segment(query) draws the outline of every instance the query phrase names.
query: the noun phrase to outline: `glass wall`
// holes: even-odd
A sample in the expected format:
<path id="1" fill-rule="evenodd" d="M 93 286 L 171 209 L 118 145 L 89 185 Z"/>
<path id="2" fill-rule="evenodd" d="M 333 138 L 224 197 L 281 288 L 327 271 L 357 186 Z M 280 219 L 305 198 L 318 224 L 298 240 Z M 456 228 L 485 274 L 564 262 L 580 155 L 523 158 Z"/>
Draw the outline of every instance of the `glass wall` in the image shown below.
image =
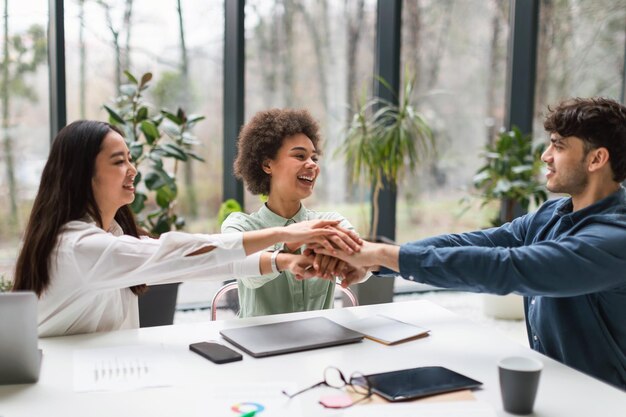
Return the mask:
<path id="1" fill-rule="evenodd" d="M 403 27 L 401 59 L 405 82 L 407 73 L 416 78 L 416 86 L 412 102 L 424 116 L 433 130 L 437 153 L 436 157 L 423 162 L 414 175 L 407 175 L 398 188 L 397 241 L 403 242 L 442 233 L 466 231 L 488 225 L 494 209 L 479 210 L 480 202 L 470 197 L 472 178 L 482 161 L 480 154 L 483 147 L 492 140 L 502 125 L 504 116 L 506 57 L 509 32 L 507 1 L 437 1 L 422 0 L 403 2 Z"/>
<path id="2" fill-rule="evenodd" d="M 222 167 L 222 129 L 224 21 L 224 0 L 106 0 L 102 1 L 70 0 L 64 2 L 65 13 L 68 122 L 84 118 L 107 120 L 103 105 L 112 103 L 125 79 L 124 69 L 137 76 L 149 71 L 155 75 L 145 95 L 155 110 L 179 108 L 207 117 L 194 131 L 202 143 L 199 153 L 207 162 L 194 164 L 192 171 L 180 173 L 185 179 L 179 206 L 187 219 L 187 230 L 208 232 L 219 230 L 214 218 L 222 199 L 221 175 L 232 175 L 231 167 Z M 404 178 L 398 188 L 397 242 L 403 242 L 438 233 L 473 229 L 487 226 L 497 207 L 479 208 L 479 201 L 467 197 L 472 195 L 471 179 L 482 162 L 481 149 L 496 136 L 504 118 L 506 59 L 509 35 L 508 0 L 408 0 L 403 3 L 401 60 L 403 71 L 416 77 L 417 85 L 412 100 L 434 130 L 438 156 Z M 260 110 L 272 107 L 308 108 L 321 125 L 325 143 L 321 177 L 307 206 L 320 210 L 336 210 L 348 217 L 362 234 L 369 224 L 369 188 L 350 185 L 345 161 L 336 152 L 359 95 L 372 93 L 375 43 L 376 0 L 246 0 L 245 121 Z M 4 197 L 0 203 L 0 273 L 9 272 L 49 148 L 48 66 L 45 52 L 48 4 L 46 0 L 3 0 L 2 41 L 1 105 L 0 192 Z M 623 0 L 574 1 L 570 0 L 541 0 L 538 34 L 535 139 L 543 141 L 542 115 L 547 105 L 566 97 L 601 95 L 619 99 L 623 87 L 626 5 Z M 260 205 L 259 197 L 246 194 L 246 211 L 253 211 Z M 196 204 L 189 198 L 195 190 Z"/>
<path id="3" fill-rule="evenodd" d="M 48 6 L 46 0 L 3 0 L 0 4 L 2 11 L 0 54 L 0 108 L 1 126 L 0 143 L 0 231 L 0 273 L 8 278 L 12 275 L 13 263 L 16 256 L 21 232 L 24 228 L 39 181 L 40 176 L 49 148 L 49 94 L 47 52 L 47 34 Z"/>
<path id="4" fill-rule="evenodd" d="M 154 76 L 144 95 L 155 113 L 164 108 L 174 112 L 180 107 L 188 114 L 204 115 L 206 119 L 197 125 L 193 132 L 202 143 L 196 152 L 206 159 L 205 163 L 194 161 L 190 172 L 178 169 L 179 184 L 182 188 L 177 208 L 187 220 L 186 230 L 207 232 L 217 230 L 214 219 L 221 201 L 222 149 L 222 132 L 224 12 L 224 1 L 186 0 L 110 0 L 97 2 L 75 0 L 65 2 L 66 60 L 68 122 L 84 118 L 107 120 L 108 116 L 102 105 L 111 105 L 121 86 L 129 81 L 123 72 L 128 70 L 138 79 L 144 73 L 151 72 Z"/>
<path id="5" fill-rule="evenodd" d="M 540 27 L 538 37 L 536 95 L 534 132 L 537 138 L 547 138 L 543 128 L 543 119 L 547 106 L 569 97 L 606 96 L 620 101 L 623 86 L 624 46 L 626 39 L 626 3 L 622 0 L 599 0 L 591 2 L 567 1 L 545 1 L 541 2 L 540 17 Z"/>
<path id="6" fill-rule="evenodd" d="M 361 203 L 351 197 L 344 160 L 336 151 L 351 115 L 351 109 L 362 92 L 371 93 L 375 38 L 376 0 L 349 0 L 344 2 L 303 0 L 247 0 L 245 12 L 246 29 L 245 120 L 249 120 L 257 111 L 273 107 L 307 108 L 321 125 L 324 143 L 320 178 L 317 182 L 314 195 L 305 202 L 307 207 L 322 211 L 331 210 L 343 213 L 361 232 L 365 230 L 369 216 L 366 207 L 367 195 L 361 198 Z M 248 212 L 256 210 L 260 204 L 260 198 L 246 193 L 245 205 Z"/>

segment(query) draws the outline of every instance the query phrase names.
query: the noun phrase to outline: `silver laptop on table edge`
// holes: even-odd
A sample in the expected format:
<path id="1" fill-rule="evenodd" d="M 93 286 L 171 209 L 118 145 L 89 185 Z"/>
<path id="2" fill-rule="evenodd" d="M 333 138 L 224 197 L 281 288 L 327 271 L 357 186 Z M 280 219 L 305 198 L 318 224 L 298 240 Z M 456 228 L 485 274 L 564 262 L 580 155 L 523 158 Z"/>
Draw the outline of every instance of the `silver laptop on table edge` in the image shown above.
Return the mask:
<path id="1" fill-rule="evenodd" d="M 41 364 L 41 352 L 38 348 L 37 319 L 37 296 L 32 292 L 11 292 L 7 293 L 0 293 L 0 385 L 29 383 L 38 382 Z"/>

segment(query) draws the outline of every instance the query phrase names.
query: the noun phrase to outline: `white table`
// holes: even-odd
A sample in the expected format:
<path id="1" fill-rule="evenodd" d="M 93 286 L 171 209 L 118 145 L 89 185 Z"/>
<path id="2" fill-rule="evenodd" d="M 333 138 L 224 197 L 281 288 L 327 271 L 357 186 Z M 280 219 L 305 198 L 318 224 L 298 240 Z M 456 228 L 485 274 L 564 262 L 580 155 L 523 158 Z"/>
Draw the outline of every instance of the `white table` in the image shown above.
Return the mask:
<path id="1" fill-rule="evenodd" d="M 261 386 L 273 381 L 290 381 L 300 388 L 321 380 L 325 366 L 335 365 L 347 374 L 356 371 L 373 373 L 420 366 L 442 365 L 483 382 L 483 389 L 474 392 L 476 399 L 492 404 L 500 416 L 508 415 L 501 408 L 496 362 L 502 357 L 512 355 L 526 355 L 539 358 L 544 364 L 534 415 L 550 417 L 626 416 L 626 393 L 565 366 L 508 339 L 496 330 L 476 325 L 430 302 L 422 300 L 386 304 L 235 320 L 160 327 L 44 339 L 39 341 L 44 354 L 40 380 L 37 384 L 0 386 L 0 417 L 40 416 L 200 416 L 233 415 L 212 410 L 207 398 L 207 387 L 217 384 L 237 384 L 243 381 Z M 218 331 L 222 328 L 273 322 L 322 315 L 340 323 L 381 313 L 431 329 L 430 337 L 392 346 L 386 346 L 366 339 L 360 343 L 259 359 L 244 354 L 244 361 L 221 365 L 216 365 L 187 350 L 190 343 L 220 338 Z M 170 387 L 146 389 L 129 392 L 73 392 L 73 350 L 132 345 L 159 345 L 169 345 L 177 354 L 177 365 L 185 378 Z M 310 391 L 301 401 L 305 416 L 329 416 L 342 414 L 324 409 L 315 402 L 320 395 Z"/>

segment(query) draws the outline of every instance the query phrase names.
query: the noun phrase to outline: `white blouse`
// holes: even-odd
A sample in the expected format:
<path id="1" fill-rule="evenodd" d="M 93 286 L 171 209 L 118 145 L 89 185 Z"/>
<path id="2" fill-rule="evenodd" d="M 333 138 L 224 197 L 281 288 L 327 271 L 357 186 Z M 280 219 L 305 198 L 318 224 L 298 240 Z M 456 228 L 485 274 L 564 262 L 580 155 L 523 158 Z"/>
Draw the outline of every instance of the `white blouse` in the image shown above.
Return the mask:
<path id="1" fill-rule="evenodd" d="M 225 279 L 260 275 L 259 265 L 260 253 L 246 257 L 243 245 L 243 233 L 220 235 L 191 234 L 178 232 L 164 233 L 158 240 L 146 237 L 137 238 L 124 234 L 120 226 L 115 222 L 107 233 L 90 220 L 83 221 L 71 221 L 63 227 L 50 258 L 50 284 L 38 301 L 38 331 L 40 337 L 96 332 L 139 327 L 138 299 L 128 287 L 141 284 L 161 284 L 193 279 L 220 281 Z M 185 256 L 205 246 L 215 246 L 209 253 L 192 256 Z"/>

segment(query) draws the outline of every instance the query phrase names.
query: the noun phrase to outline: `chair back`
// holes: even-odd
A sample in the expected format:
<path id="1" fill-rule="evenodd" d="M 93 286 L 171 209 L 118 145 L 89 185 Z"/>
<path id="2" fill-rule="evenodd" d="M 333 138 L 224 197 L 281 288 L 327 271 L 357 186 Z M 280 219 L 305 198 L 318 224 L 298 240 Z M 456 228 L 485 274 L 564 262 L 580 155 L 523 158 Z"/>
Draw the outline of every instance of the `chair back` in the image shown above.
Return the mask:
<path id="1" fill-rule="evenodd" d="M 211 302 L 211 321 L 217 320 L 217 310 L 219 302 L 226 296 L 226 294 L 232 291 L 238 291 L 238 285 L 237 281 L 236 281 L 225 284 L 215 293 Z M 359 305 L 357 297 L 355 293 L 349 288 L 344 288 L 339 285 L 338 284 L 335 288 L 340 290 L 343 295 L 348 299 L 351 305 L 349 306 L 357 306 Z"/>

